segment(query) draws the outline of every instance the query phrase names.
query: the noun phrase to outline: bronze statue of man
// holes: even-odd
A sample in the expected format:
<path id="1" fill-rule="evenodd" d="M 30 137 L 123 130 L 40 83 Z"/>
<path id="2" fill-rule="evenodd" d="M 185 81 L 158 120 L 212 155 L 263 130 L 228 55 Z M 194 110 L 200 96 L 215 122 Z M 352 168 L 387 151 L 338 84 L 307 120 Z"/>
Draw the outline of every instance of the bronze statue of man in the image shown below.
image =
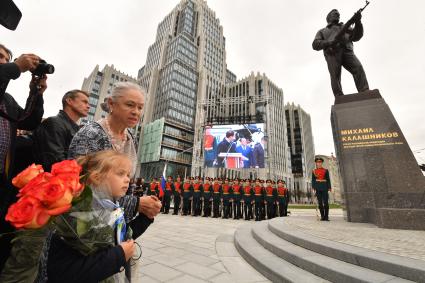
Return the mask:
<path id="1" fill-rule="evenodd" d="M 362 65 L 353 52 L 353 42 L 359 41 L 363 35 L 363 26 L 361 22 L 361 10 L 355 13 L 353 17 L 345 25 L 339 21 L 340 17 L 338 10 L 334 9 L 329 12 L 326 18 L 328 24 L 326 27 L 318 31 L 312 44 L 313 49 L 318 51 L 323 49 L 324 55 L 327 62 L 331 80 L 331 85 L 334 95 L 337 96 L 343 95 L 341 84 L 341 66 L 343 67 L 353 75 L 356 87 L 359 92 L 369 90 L 369 88 L 365 72 Z M 351 27 L 353 23 L 355 27 Z"/>

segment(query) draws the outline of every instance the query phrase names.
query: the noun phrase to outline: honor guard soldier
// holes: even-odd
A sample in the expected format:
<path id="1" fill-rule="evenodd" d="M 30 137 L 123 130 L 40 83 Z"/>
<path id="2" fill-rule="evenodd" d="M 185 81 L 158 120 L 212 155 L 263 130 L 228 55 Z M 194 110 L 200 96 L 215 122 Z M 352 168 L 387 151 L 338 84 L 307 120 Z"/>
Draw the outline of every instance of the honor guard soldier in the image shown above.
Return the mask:
<path id="1" fill-rule="evenodd" d="M 257 178 L 255 181 L 254 191 L 255 211 L 255 221 L 259 221 L 262 220 L 263 216 L 262 215 L 263 211 L 264 199 L 264 189 L 261 182 L 263 181 Z"/>
<path id="2" fill-rule="evenodd" d="M 173 190 L 172 190 L 174 202 L 174 210 L 173 215 L 177 215 L 179 211 L 180 207 L 182 190 L 181 178 L 179 175 L 176 180 L 176 182 L 174 182 Z"/>
<path id="3" fill-rule="evenodd" d="M 329 221 L 329 216 L 328 191 L 331 191 L 331 184 L 328 170 L 322 167 L 323 162 L 324 160 L 319 157 L 315 158 L 316 167 L 313 171 L 312 176 L 312 187 L 315 192 L 319 206 L 322 221 Z"/>
<path id="4" fill-rule="evenodd" d="M 213 218 L 218 218 L 219 216 L 219 209 L 221 197 L 221 193 L 222 189 L 220 183 L 219 184 L 220 179 L 216 178 L 214 179 L 213 190 Z"/>
<path id="5" fill-rule="evenodd" d="M 201 177 L 198 177 L 194 179 L 193 189 L 193 193 L 192 197 L 193 201 L 192 200 L 193 206 L 193 215 L 196 216 L 200 216 L 201 214 L 201 203 L 200 197 L 201 199 L 201 189 L 202 185 L 201 182 Z"/>
<path id="6" fill-rule="evenodd" d="M 254 191 L 252 187 L 251 188 L 251 184 L 250 180 L 246 179 L 243 188 L 242 192 L 243 194 L 242 198 L 244 203 L 244 210 L 245 220 L 249 220 L 253 218 L 252 211 L 252 206 L 254 194 Z"/>
<path id="7" fill-rule="evenodd" d="M 183 185 L 183 190 L 182 194 L 183 198 L 183 215 L 187 215 L 190 214 L 190 201 L 193 188 L 189 177 L 187 177 Z"/>
<path id="8" fill-rule="evenodd" d="M 224 219 L 228 219 L 229 215 L 230 205 L 230 201 L 231 195 L 230 197 L 231 191 L 231 185 L 229 184 L 229 180 L 227 177 L 224 181 L 224 183 L 222 186 L 222 190 L 223 216 Z"/>
<path id="9" fill-rule="evenodd" d="M 211 178 L 207 177 L 202 187 L 201 188 L 201 198 L 203 201 L 204 214 L 203 217 L 210 217 L 211 215 L 211 204 L 213 192 L 213 187 L 210 183 Z"/>
<path id="10" fill-rule="evenodd" d="M 287 189 L 285 186 L 285 181 L 281 180 L 278 180 L 277 185 L 278 202 L 279 210 L 279 215 L 280 217 L 285 216 L 287 216 L 287 207 L 286 203 L 287 199 Z"/>
<path id="11" fill-rule="evenodd" d="M 241 200 L 242 196 L 241 194 L 242 190 L 242 186 L 239 183 L 240 180 L 239 179 L 235 179 L 233 185 L 232 184 L 233 196 L 233 215 L 234 219 L 238 219 L 242 218 L 241 207 Z"/>
<path id="12" fill-rule="evenodd" d="M 277 192 L 273 187 L 272 180 L 268 179 L 267 181 L 266 179 L 265 194 L 265 203 L 267 206 L 267 219 L 271 219 L 275 217 L 275 203 L 277 199 Z"/>
<path id="13" fill-rule="evenodd" d="M 173 190 L 174 186 L 172 177 L 170 176 L 168 176 L 166 184 L 165 184 L 163 201 L 164 207 L 164 214 L 168 214 L 169 213 L 171 198 L 172 193 L 173 195 Z"/>
<path id="14" fill-rule="evenodd" d="M 153 178 L 153 180 L 150 184 L 149 189 L 147 192 L 148 197 L 149 196 L 152 195 L 158 197 L 159 199 L 159 188 L 157 180 L 157 178 Z"/>

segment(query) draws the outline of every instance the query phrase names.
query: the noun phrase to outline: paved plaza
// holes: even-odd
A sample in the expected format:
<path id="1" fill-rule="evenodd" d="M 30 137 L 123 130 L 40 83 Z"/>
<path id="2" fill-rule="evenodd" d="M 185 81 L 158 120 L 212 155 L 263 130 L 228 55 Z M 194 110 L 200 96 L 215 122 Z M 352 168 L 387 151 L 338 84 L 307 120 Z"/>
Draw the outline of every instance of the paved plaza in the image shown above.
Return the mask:
<path id="1" fill-rule="evenodd" d="M 271 282 L 250 266 L 238 253 L 233 243 L 233 234 L 240 225 L 249 225 L 255 221 L 233 220 L 185 216 L 165 215 L 161 214 L 142 237 L 138 238 L 137 242 L 141 244 L 143 251 L 143 256 L 133 268 L 133 282 Z M 348 244 L 421 260 L 425 260 L 425 231 L 416 231 L 381 229 L 371 224 L 355 223 L 346 223 L 342 217 L 342 209 L 332 209 L 330 213 L 331 222 L 321 222 L 316 220 L 315 211 L 311 209 L 292 209 L 291 217 L 281 218 L 289 225 L 315 236 Z"/>

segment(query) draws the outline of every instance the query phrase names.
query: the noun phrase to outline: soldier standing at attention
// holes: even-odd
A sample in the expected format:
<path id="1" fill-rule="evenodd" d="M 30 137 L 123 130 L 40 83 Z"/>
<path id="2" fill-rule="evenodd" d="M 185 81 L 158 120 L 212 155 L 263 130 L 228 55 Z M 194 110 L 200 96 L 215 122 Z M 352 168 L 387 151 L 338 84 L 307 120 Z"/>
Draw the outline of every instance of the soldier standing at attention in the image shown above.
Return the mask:
<path id="1" fill-rule="evenodd" d="M 164 196 L 164 214 L 168 214 L 169 213 L 171 198 L 172 193 L 174 189 L 174 187 L 173 180 L 171 176 L 168 176 L 167 181 L 165 185 Z"/>
<path id="2" fill-rule="evenodd" d="M 158 185 L 157 178 L 153 178 L 152 182 L 150 184 L 149 191 L 148 189 L 147 194 L 148 196 L 152 195 L 155 196 L 159 198 L 159 189 Z"/>
<path id="3" fill-rule="evenodd" d="M 276 190 L 273 188 L 272 181 L 268 179 L 266 182 L 265 193 L 265 202 L 267 206 L 267 219 L 271 219 L 274 218 L 275 214 L 275 204 L 277 196 L 276 194 Z"/>
<path id="4" fill-rule="evenodd" d="M 264 202 L 263 185 L 262 187 L 261 180 L 257 178 L 255 181 L 254 191 L 255 211 L 255 221 L 259 221 L 262 220 L 262 209 Z"/>
<path id="5" fill-rule="evenodd" d="M 242 188 L 240 184 L 239 183 L 240 180 L 236 178 L 232 187 L 233 193 L 233 215 L 234 219 L 237 219 L 242 218 L 241 207 L 241 194 Z"/>
<path id="6" fill-rule="evenodd" d="M 328 170 L 322 167 L 323 162 L 324 160 L 320 157 L 316 157 L 315 160 L 316 165 L 316 169 L 313 170 L 312 175 L 312 187 L 315 192 L 319 206 L 321 217 L 321 221 L 329 221 L 329 216 L 328 191 L 331 191 L 331 184 Z"/>
<path id="7" fill-rule="evenodd" d="M 287 209 L 286 203 L 287 189 L 285 186 L 285 181 L 281 180 L 278 180 L 277 185 L 278 202 L 279 208 L 279 215 L 280 217 L 285 216 L 287 216 Z"/>
<path id="8" fill-rule="evenodd" d="M 172 190 L 174 201 L 174 210 L 173 215 L 177 215 L 180 207 L 181 197 L 181 180 L 180 176 L 178 176 Z"/>
<path id="9" fill-rule="evenodd" d="M 223 217 L 224 219 L 228 219 L 229 215 L 230 205 L 230 201 L 231 195 L 230 197 L 231 191 L 231 185 L 229 184 L 229 180 L 230 179 L 226 178 L 223 185 L 222 186 L 222 191 L 223 209 Z"/>
<path id="10" fill-rule="evenodd" d="M 201 209 L 200 211 L 201 203 L 200 205 L 201 192 L 201 188 L 202 184 L 200 183 L 201 179 L 202 178 L 199 177 L 195 178 L 193 186 L 193 196 L 192 194 L 193 200 L 193 215 L 196 216 L 200 216 L 201 214 Z"/>
<path id="11" fill-rule="evenodd" d="M 221 194 L 222 189 L 220 184 L 219 183 L 219 179 L 217 178 L 214 179 L 213 190 L 213 218 L 218 218 L 219 216 L 219 208 L 220 204 Z"/>
<path id="12" fill-rule="evenodd" d="M 211 203 L 213 191 L 213 187 L 210 184 L 210 179 L 211 178 L 207 177 L 202 187 L 201 188 L 201 198 L 203 201 L 204 213 L 203 217 L 210 217 L 211 215 Z"/>
<path id="13" fill-rule="evenodd" d="M 251 184 L 250 180 L 246 179 L 245 182 L 243 189 L 243 196 L 244 208 L 245 220 L 249 220 L 253 218 L 252 211 L 252 205 L 254 192 L 252 186 L 251 188 Z"/>
<path id="14" fill-rule="evenodd" d="M 186 177 L 185 181 L 183 185 L 183 193 L 182 191 L 183 199 L 183 215 L 187 216 L 189 212 L 190 215 L 190 200 L 193 188 L 189 177 Z"/>

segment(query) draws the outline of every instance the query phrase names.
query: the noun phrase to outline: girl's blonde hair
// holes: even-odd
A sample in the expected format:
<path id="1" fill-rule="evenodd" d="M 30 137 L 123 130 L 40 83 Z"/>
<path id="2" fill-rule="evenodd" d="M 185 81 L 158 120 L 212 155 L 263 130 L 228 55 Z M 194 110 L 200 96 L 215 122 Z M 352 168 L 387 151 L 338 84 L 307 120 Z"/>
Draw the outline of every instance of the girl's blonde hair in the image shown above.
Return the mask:
<path id="1" fill-rule="evenodd" d="M 83 174 L 85 175 L 86 182 L 90 184 L 94 181 L 91 177 L 97 175 L 97 180 L 102 180 L 107 175 L 109 171 L 115 167 L 119 166 L 119 162 L 123 160 L 127 160 L 131 163 L 130 158 L 126 154 L 122 153 L 112 150 L 104 150 L 106 151 L 101 151 L 91 154 L 77 158 L 77 161 L 82 167 Z"/>

